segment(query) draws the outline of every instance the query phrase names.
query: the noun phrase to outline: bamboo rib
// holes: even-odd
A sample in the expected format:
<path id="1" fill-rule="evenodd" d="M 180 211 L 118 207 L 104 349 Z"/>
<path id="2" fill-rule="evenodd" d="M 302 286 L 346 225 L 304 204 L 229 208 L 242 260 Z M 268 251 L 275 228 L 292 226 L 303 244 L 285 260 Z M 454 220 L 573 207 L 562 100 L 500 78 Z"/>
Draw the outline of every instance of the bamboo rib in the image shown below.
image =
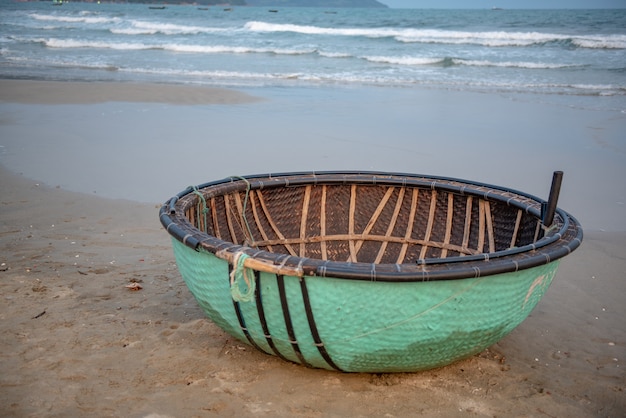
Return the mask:
<path id="1" fill-rule="evenodd" d="M 201 201 L 199 201 L 199 204 L 194 207 L 193 208 L 194 213 L 193 215 L 196 220 L 197 224 L 197 228 L 202 231 L 204 231 L 203 225 L 204 223 L 204 217 L 202 216 Z"/>
<path id="2" fill-rule="evenodd" d="M 201 200 L 199 200 L 198 204 L 194 209 L 195 213 L 194 214 L 197 220 L 198 229 L 202 231 L 206 232 L 204 219 L 205 219 L 203 215 L 203 210 Z"/>
<path id="3" fill-rule="evenodd" d="M 201 230 L 201 222 L 200 217 L 196 214 L 200 213 L 198 209 L 200 205 L 199 201 L 198 204 L 193 206 L 188 207 L 188 217 L 196 227 L 197 229 Z"/>
<path id="4" fill-rule="evenodd" d="M 268 241 L 268 236 L 260 220 L 257 208 L 256 198 L 255 196 L 257 192 L 250 190 L 249 200 L 250 202 L 254 218 L 257 226 L 264 241 Z M 270 252 L 273 252 L 273 249 L 271 245 L 267 245 L 266 249 Z M 256 245 L 259 246 L 258 242 Z"/>
<path id="5" fill-rule="evenodd" d="M 306 185 L 305 190 L 303 201 L 300 230 L 300 240 L 301 238 L 300 247 L 300 257 L 306 257 L 306 246 L 305 242 L 306 236 L 306 227 L 307 223 L 309 206 L 311 194 L 311 185 Z"/>
<path id="6" fill-rule="evenodd" d="M 239 193 L 234 193 L 229 196 L 232 196 L 233 198 L 236 209 L 236 213 L 238 216 L 240 225 L 243 225 L 243 220 L 242 222 L 243 216 L 246 214 L 243 214 L 243 207 L 240 195 Z"/>
<path id="7" fill-rule="evenodd" d="M 362 239 L 370 241 L 402 244 L 407 243 L 411 245 L 428 246 L 441 249 L 445 248 L 449 251 L 453 251 L 470 255 L 481 254 L 478 251 L 462 247 L 458 245 L 450 243 L 446 244 L 439 242 L 427 241 L 420 239 L 410 239 L 408 240 L 404 237 L 397 237 L 382 235 L 372 235 L 364 236 L 359 234 L 355 235 L 343 234 L 337 234 L 323 237 L 319 236 L 309 237 L 304 240 L 305 244 L 319 243 L 336 241 L 337 242 L 345 242 L 349 240 Z M 258 241 L 254 243 L 259 247 L 270 245 L 299 245 L 302 241 L 299 236 L 294 238 L 275 239 L 264 241 Z"/>
<path id="8" fill-rule="evenodd" d="M 403 263 L 411 246 L 419 248 L 419 259 L 425 259 L 429 253 L 429 248 L 441 249 L 440 258 L 447 258 L 451 252 L 461 256 L 496 252 L 494 221 L 490 201 L 483 199 L 478 199 L 478 234 L 476 248 L 469 248 L 472 234 L 472 211 L 474 203 L 471 195 L 466 198 L 462 242 L 453 237 L 455 195 L 448 192 L 446 209 L 438 207 L 439 191 L 432 189 L 429 203 L 427 224 L 422 239 L 412 239 L 415 220 L 418 214 L 419 189 L 412 188 L 411 204 L 407 209 L 407 194 L 409 190 L 405 187 L 391 186 L 386 189 L 363 230 L 356 231 L 359 196 L 364 200 L 358 185 L 351 185 L 350 194 L 348 232 L 327 236 L 328 196 L 327 185 L 322 185 L 320 204 L 320 223 L 319 236 L 308 236 L 308 225 L 313 195 L 313 185 L 306 185 L 302 193 L 299 231 L 286 238 L 274 221 L 260 190 L 250 190 L 248 197 L 248 205 L 257 228 L 260 241 L 255 241 L 255 245 L 274 253 L 277 246 L 284 246 L 290 255 L 298 257 L 307 257 L 308 244 L 319 244 L 322 260 L 329 260 L 328 242 L 348 242 L 348 251 L 339 256 L 348 262 L 358 262 L 360 252 L 366 242 L 379 242 L 379 247 L 370 259 L 361 261 L 379 264 L 384 259 L 390 244 L 399 245 L 393 256 L 399 264 Z M 222 196 L 225 215 L 221 222 L 226 224 L 233 244 L 248 245 L 252 238 L 244 225 L 243 198 L 238 192 Z M 208 229 L 208 221 L 213 223 L 213 234 L 221 240 L 218 200 L 213 197 L 206 200 L 211 212 L 211 221 L 203 219 L 200 206 L 189 207 L 188 214 L 203 228 Z M 385 234 L 371 234 L 397 189 L 398 193 L 389 223 L 385 225 Z M 444 236 L 440 243 L 432 241 L 438 214 L 442 215 L 446 211 Z M 524 214 L 521 209 L 516 212 L 515 226 L 510 237 L 510 248 L 514 248 L 521 229 Z M 393 236 L 403 208 L 409 210 L 407 227 L 402 236 Z M 331 255 L 335 261 L 337 256 Z"/>
<path id="9" fill-rule="evenodd" d="M 231 236 L 231 240 L 234 244 L 238 244 L 237 236 L 236 236 L 233 223 L 231 217 L 232 216 L 231 211 L 231 206 L 230 202 L 229 195 L 224 195 L 223 198 L 224 198 L 224 202 L 226 215 L 227 225 Z"/>
<path id="10" fill-rule="evenodd" d="M 485 225 L 485 214 L 484 201 L 479 199 L 479 234 L 477 248 L 480 253 L 484 252 L 485 236 L 484 223 Z"/>
<path id="11" fill-rule="evenodd" d="M 485 201 L 485 213 L 487 232 L 489 248 L 489 252 L 491 253 L 495 252 L 495 240 L 493 226 L 493 221 L 491 213 L 490 205 L 490 201 Z"/>
<path id="12" fill-rule="evenodd" d="M 393 193 L 395 188 L 390 186 L 387 191 L 379 203 L 375 211 L 370 218 L 362 234 L 367 235 L 371 231 L 387 203 L 389 199 Z M 365 241 L 361 240 L 356 243 L 356 248 L 355 248 L 357 255 Z"/>
<path id="13" fill-rule="evenodd" d="M 348 262 L 357 262 L 356 254 L 356 250 L 354 238 L 354 220 L 356 208 L 356 199 L 357 185 L 352 185 L 351 188 L 349 215 L 348 236 L 350 237 L 348 241 L 350 253 L 349 257 Z"/>
<path id="14" fill-rule="evenodd" d="M 540 219 L 537 220 L 536 228 L 534 236 L 533 242 L 537 242 L 537 241 L 539 238 L 542 225 L 542 224 Z"/>
<path id="15" fill-rule="evenodd" d="M 509 248 L 514 248 L 517 240 L 517 235 L 519 231 L 519 227 L 521 222 L 522 214 L 523 214 L 522 210 L 518 210 L 515 225 L 510 244 Z"/>
<path id="16" fill-rule="evenodd" d="M 269 212 L 262 195 L 259 190 L 257 192 L 257 196 L 262 209 L 274 233 L 278 236 L 279 240 L 274 243 L 276 244 L 280 244 L 284 243 L 285 247 L 289 253 L 293 256 L 297 256 L 296 251 L 292 247 L 292 246 L 287 243 L 287 241 L 273 220 Z M 258 242 L 257 245 L 261 245 Z"/>
<path id="17" fill-rule="evenodd" d="M 323 184 L 322 189 L 321 203 L 320 212 L 320 233 L 321 237 L 326 237 L 326 208 L 327 186 Z M 328 256 L 326 242 L 325 240 L 321 242 L 321 256 L 322 260 L 327 260 Z"/>
<path id="18" fill-rule="evenodd" d="M 472 211 L 473 201 L 473 197 L 468 195 L 466 203 L 466 214 L 465 218 L 464 231 L 462 243 L 462 248 L 467 249 L 469 244 L 469 240 L 471 228 Z"/>
<path id="19" fill-rule="evenodd" d="M 222 240 L 217 215 L 215 198 L 213 196 L 210 200 L 211 216 L 212 216 L 213 226 L 214 231 L 213 232 L 215 237 Z"/>
<path id="20" fill-rule="evenodd" d="M 424 240 L 424 244 L 421 249 L 419 258 L 424 259 L 426 255 L 428 249 L 430 238 L 432 231 L 436 209 L 437 192 L 436 190 L 432 190 L 430 206 L 429 215 L 427 226 L 425 233 Z"/>
<path id="21" fill-rule="evenodd" d="M 448 250 L 445 247 L 445 245 L 449 244 L 451 237 L 452 223 L 454 215 L 453 210 L 454 212 L 453 201 L 454 197 L 452 193 L 448 193 L 448 201 L 446 223 L 446 229 L 444 239 L 444 248 L 442 249 L 440 257 L 446 259 Z"/>
<path id="22" fill-rule="evenodd" d="M 400 188 L 398 197 L 391 220 L 390 221 L 385 235 L 386 239 L 390 237 L 397 221 L 398 215 L 402 206 L 405 191 L 404 187 Z M 387 245 L 389 241 L 385 239 L 382 243 L 377 256 L 374 262 L 376 264 L 380 263 L 385 252 Z"/>
<path id="23" fill-rule="evenodd" d="M 413 229 L 413 225 L 417 208 L 419 189 L 415 188 L 412 191 L 412 197 L 411 206 L 407 228 L 402 246 L 397 259 L 396 264 L 402 264 L 405 258 L 408 249 L 409 243 Z"/>
<path id="24" fill-rule="evenodd" d="M 250 246 L 254 246 L 254 240 L 251 234 L 251 230 L 250 232 L 246 226 L 245 215 L 242 202 L 241 197 L 239 193 L 234 194 L 235 205 L 237 210 L 238 217 L 235 217 L 242 231 L 245 238 L 244 243 L 245 244 Z"/>
<path id="25" fill-rule="evenodd" d="M 191 223 L 194 224 L 199 230 L 199 225 L 198 225 L 195 213 L 196 211 L 196 207 L 194 206 L 190 206 L 187 210 L 186 214 Z"/>

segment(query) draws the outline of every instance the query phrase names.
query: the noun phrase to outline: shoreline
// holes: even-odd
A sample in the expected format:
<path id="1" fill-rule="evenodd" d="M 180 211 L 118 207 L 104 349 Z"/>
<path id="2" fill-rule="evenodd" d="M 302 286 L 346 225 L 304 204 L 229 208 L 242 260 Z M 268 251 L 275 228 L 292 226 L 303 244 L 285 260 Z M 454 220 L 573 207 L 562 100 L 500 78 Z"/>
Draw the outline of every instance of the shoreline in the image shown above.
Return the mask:
<path id="1" fill-rule="evenodd" d="M 182 84 L 119 82 L 46 81 L 37 80 L 0 79 L 0 102 L 27 104 L 58 105 L 83 104 L 92 104 L 112 102 L 159 103 L 175 105 L 229 104 L 253 103 L 262 99 L 245 94 L 237 90 L 223 88 Z"/>

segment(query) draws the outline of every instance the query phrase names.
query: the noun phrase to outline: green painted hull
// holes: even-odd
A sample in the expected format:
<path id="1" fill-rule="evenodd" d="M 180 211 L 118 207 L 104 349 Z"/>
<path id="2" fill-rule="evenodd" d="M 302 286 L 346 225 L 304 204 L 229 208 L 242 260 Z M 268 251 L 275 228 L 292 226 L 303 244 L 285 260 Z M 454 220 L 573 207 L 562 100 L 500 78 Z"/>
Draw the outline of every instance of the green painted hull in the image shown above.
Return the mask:
<path id="1" fill-rule="evenodd" d="M 442 366 L 478 353 L 503 338 L 526 318 L 548 288 L 557 270 L 558 261 L 518 271 L 473 278 L 454 280 L 394 282 L 351 280 L 328 277 L 296 277 L 260 272 L 257 277 L 257 297 L 249 301 L 234 302 L 232 297 L 228 262 L 211 253 L 192 249 L 176 239 L 172 239 L 175 257 L 184 281 L 208 317 L 229 334 L 269 354 L 278 355 L 287 360 L 313 367 L 354 372 L 394 372 L 423 370 Z M 281 303 L 280 282 L 284 283 L 283 294 L 287 306 Z M 324 357 L 324 352 L 333 360 L 330 364 Z M 303 281 L 308 302 L 304 300 Z M 308 303 L 310 313 L 305 312 Z"/>
<path id="2" fill-rule="evenodd" d="M 562 172 L 555 172 L 548 202 L 515 190 L 457 179 L 398 173 L 358 172 L 307 172 L 233 177 L 188 188 L 165 203 L 159 211 L 160 221 L 172 238 L 174 252 L 181 275 L 207 316 L 228 333 L 259 350 L 305 366 L 351 372 L 404 372 L 436 368 L 479 353 L 508 334 L 527 317 L 550 285 L 561 259 L 579 247 L 584 234 L 578 221 L 556 205 Z"/>

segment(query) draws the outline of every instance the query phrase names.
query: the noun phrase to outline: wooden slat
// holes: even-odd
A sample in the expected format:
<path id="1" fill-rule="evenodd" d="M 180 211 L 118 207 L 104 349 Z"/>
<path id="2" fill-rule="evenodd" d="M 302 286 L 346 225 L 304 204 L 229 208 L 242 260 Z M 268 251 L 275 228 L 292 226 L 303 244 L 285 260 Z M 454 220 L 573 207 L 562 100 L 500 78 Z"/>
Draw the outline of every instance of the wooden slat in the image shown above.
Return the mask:
<path id="1" fill-rule="evenodd" d="M 425 258 L 427 252 L 432 231 L 432 226 L 433 226 L 436 209 L 437 191 L 432 189 L 431 200 L 430 205 L 429 216 L 425 233 L 424 240 L 424 244 L 421 249 L 419 258 L 421 259 Z"/>
<path id="2" fill-rule="evenodd" d="M 250 190 L 249 199 L 250 205 L 252 209 L 253 215 L 255 222 L 263 240 L 268 241 L 268 236 L 262 224 L 258 213 L 256 200 L 255 196 L 257 192 L 254 190 Z M 273 252 L 273 249 L 271 245 L 267 245 L 266 248 L 268 252 Z M 256 243 L 257 247 L 260 244 Z"/>
<path id="3" fill-rule="evenodd" d="M 190 206 L 187 210 L 187 216 L 190 221 L 198 230 L 202 231 L 201 218 L 201 217 L 197 215 L 201 212 L 199 209 L 201 205 L 201 201 L 202 200 L 198 199 L 198 203 L 195 205 Z"/>
<path id="4" fill-rule="evenodd" d="M 273 220 L 269 212 L 262 195 L 260 192 L 257 192 L 257 196 L 262 209 L 271 227 L 274 232 L 279 238 L 274 244 L 279 244 L 284 243 L 287 250 L 291 255 L 297 257 L 297 253 L 292 246 L 287 243 L 287 241 Z M 257 245 L 261 245 L 258 242 Z"/>
<path id="5" fill-rule="evenodd" d="M 390 220 L 385 236 L 385 237 L 390 238 L 397 221 L 398 215 L 402 206 L 405 191 L 404 187 L 400 188 L 398 197 L 391 220 Z M 387 240 L 382 242 L 377 256 L 374 262 L 376 264 L 380 263 L 384 255 L 388 242 Z"/>
<path id="6" fill-rule="evenodd" d="M 350 237 L 348 240 L 350 253 L 349 257 L 348 262 L 357 262 L 356 254 L 356 250 L 354 238 L 354 227 L 355 221 L 356 203 L 357 185 L 352 185 L 351 188 L 349 215 L 348 236 Z"/>
<path id="7" fill-rule="evenodd" d="M 396 262 L 398 264 L 402 264 L 406 256 L 407 251 L 409 246 L 409 241 L 411 238 L 415 216 L 417 209 L 418 197 L 419 193 L 419 189 L 413 187 L 412 192 L 412 198 L 410 212 L 408 222 L 407 229 L 405 233 L 404 240 Z"/>
<path id="8" fill-rule="evenodd" d="M 464 228 L 464 233 L 462 243 L 462 248 L 467 249 L 469 245 L 469 241 L 471 229 L 472 210 L 473 202 L 473 197 L 468 195 L 466 202 L 466 212 Z"/>
<path id="9" fill-rule="evenodd" d="M 212 217 L 214 231 L 213 232 L 214 236 L 219 239 L 223 239 L 221 237 L 220 227 L 217 215 L 216 204 L 215 199 L 213 196 L 210 200 L 211 215 Z"/>
<path id="10" fill-rule="evenodd" d="M 517 239 L 517 235 L 519 231 L 519 227 L 521 222 L 521 220 L 523 213 L 521 209 L 517 211 L 517 214 L 516 221 L 509 248 L 514 248 Z"/>
<path id="11" fill-rule="evenodd" d="M 362 234 L 367 235 L 372 230 L 389 199 L 392 195 L 395 189 L 394 187 L 389 187 L 387 191 L 379 203 L 376 209 L 370 218 Z M 356 248 L 355 248 L 357 255 L 365 241 L 361 240 L 356 243 Z"/>
<path id="12" fill-rule="evenodd" d="M 204 209 L 202 204 L 201 200 L 196 208 L 198 220 L 197 221 L 198 225 L 198 229 L 206 233 L 206 227 L 205 223 L 206 215 L 203 210 Z"/>
<path id="13" fill-rule="evenodd" d="M 495 252 L 495 239 L 493 227 L 493 221 L 490 206 L 490 202 L 485 200 L 485 211 L 486 225 L 487 233 L 489 248 L 489 252 L 491 253 Z"/>
<path id="14" fill-rule="evenodd" d="M 323 184 L 322 188 L 322 192 L 320 210 L 320 233 L 321 237 L 326 237 L 326 206 L 327 190 L 327 186 Z M 321 256 L 322 260 L 327 260 L 328 258 L 327 248 L 326 244 L 326 240 L 321 241 Z"/>
<path id="15" fill-rule="evenodd" d="M 236 209 L 236 214 L 237 214 L 239 218 L 238 223 L 239 221 L 240 226 L 243 225 L 242 219 L 243 217 L 243 206 L 240 195 L 238 192 L 236 192 L 230 195 L 230 196 L 234 197 L 233 198 Z"/>
<path id="16" fill-rule="evenodd" d="M 485 235 L 485 229 L 484 231 L 485 225 L 485 215 L 484 202 L 481 198 L 479 201 L 479 234 L 477 248 L 478 253 L 484 253 Z"/>
<path id="17" fill-rule="evenodd" d="M 448 193 L 448 201 L 446 223 L 446 227 L 444 239 L 444 247 L 442 250 L 440 257 L 446 259 L 448 250 L 445 247 L 445 245 L 449 244 L 451 237 L 452 223 L 454 215 L 454 209 L 453 202 L 454 196 L 452 193 Z"/>
<path id="18" fill-rule="evenodd" d="M 232 211 L 230 202 L 229 195 L 224 195 L 223 198 L 224 198 L 224 202 L 226 215 L 227 224 L 231 237 L 230 241 L 234 243 L 234 244 L 238 244 L 238 241 L 235 233 L 234 226 L 232 219 L 231 220 L 232 216 L 231 210 Z"/>
<path id="19" fill-rule="evenodd" d="M 300 247 L 300 257 L 306 257 L 306 246 L 305 242 L 306 238 L 306 227 L 307 223 L 309 206 L 311 194 L 311 185 L 306 185 L 305 190 L 303 201 L 300 230 L 300 240 L 301 238 Z"/>
<path id="20" fill-rule="evenodd" d="M 537 242 L 540 236 L 540 232 L 542 227 L 542 224 L 540 219 L 537 220 L 536 228 L 534 236 L 533 242 Z"/>
<path id="21" fill-rule="evenodd" d="M 186 211 L 186 216 L 192 224 L 196 226 L 196 228 L 200 229 L 197 218 L 196 218 L 195 214 L 197 205 L 191 205 Z"/>
<path id="22" fill-rule="evenodd" d="M 247 226 L 245 216 L 243 205 L 239 192 L 234 194 L 235 200 L 235 205 L 237 209 L 237 213 L 238 217 L 235 217 L 242 231 L 245 238 L 243 245 L 254 246 L 254 240 Z"/>
<path id="23" fill-rule="evenodd" d="M 446 244 L 438 242 L 432 242 L 419 239 L 407 239 L 404 237 L 397 237 L 382 235 L 367 235 L 369 236 L 342 234 L 330 235 L 325 237 L 315 236 L 306 238 L 304 242 L 310 244 L 328 242 L 345 242 L 351 239 L 366 239 L 369 241 L 394 243 L 401 244 L 408 243 L 408 245 L 427 245 L 436 248 L 445 248 L 449 251 L 453 251 L 469 255 L 478 254 L 478 251 L 465 248 L 455 244 Z M 264 241 L 257 241 L 256 245 L 260 247 L 270 245 L 299 245 L 302 241 L 300 237 L 293 238 L 275 239 Z"/>

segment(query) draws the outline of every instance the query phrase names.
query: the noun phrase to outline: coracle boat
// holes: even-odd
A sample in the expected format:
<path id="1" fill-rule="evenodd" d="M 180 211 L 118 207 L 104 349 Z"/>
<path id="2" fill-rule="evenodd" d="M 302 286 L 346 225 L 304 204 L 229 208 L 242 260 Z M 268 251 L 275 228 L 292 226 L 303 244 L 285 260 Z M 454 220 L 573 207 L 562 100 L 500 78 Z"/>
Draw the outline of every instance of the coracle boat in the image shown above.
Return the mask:
<path id="1" fill-rule="evenodd" d="M 509 333 L 529 315 L 552 281 L 561 258 L 577 248 L 583 239 L 580 223 L 556 205 L 563 173 L 555 172 L 548 202 L 518 191 L 459 179 L 396 173 L 362 172 L 305 172 L 228 178 L 188 188 L 166 202 L 160 209 L 160 221 L 172 237 L 174 253 L 181 276 L 207 316 L 226 332 L 264 352 L 305 366 L 350 372 L 380 372 L 415 371 L 439 367 L 479 353 Z"/>

